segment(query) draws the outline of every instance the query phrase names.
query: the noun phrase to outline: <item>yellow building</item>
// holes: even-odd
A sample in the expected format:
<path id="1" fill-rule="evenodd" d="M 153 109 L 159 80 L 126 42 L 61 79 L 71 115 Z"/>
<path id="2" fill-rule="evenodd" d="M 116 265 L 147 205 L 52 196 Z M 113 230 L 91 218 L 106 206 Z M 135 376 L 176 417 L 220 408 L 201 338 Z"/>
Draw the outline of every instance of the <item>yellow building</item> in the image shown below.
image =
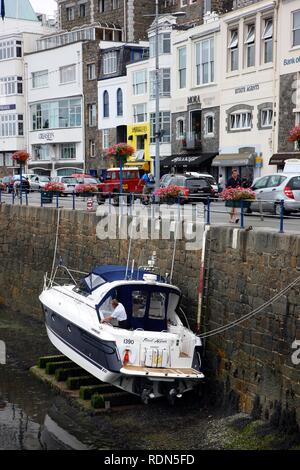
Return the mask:
<path id="1" fill-rule="evenodd" d="M 136 151 L 134 155 L 127 160 L 126 166 L 134 166 L 146 171 L 153 172 L 153 162 L 150 155 L 150 123 L 143 123 L 141 124 L 135 124 L 127 127 L 127 143 L 133 147 Z"/>

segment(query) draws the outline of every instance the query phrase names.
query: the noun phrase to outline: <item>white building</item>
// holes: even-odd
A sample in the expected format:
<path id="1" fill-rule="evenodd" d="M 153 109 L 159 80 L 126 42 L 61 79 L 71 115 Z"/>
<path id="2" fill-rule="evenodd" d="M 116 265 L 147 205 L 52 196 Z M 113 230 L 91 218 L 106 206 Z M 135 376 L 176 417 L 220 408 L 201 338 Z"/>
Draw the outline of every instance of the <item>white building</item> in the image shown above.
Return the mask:
<path id="1" fill-rule="evenodd" d="M 26 94 L 27 82 L 24 76 L 24 55 L 35 49 L 35 41 L 42 35 L 50 32 L 53 30 L 46 24 L 41 23 L 38 19 L 31 6 L 29 0 L 25 0 L 21 2 L 14 0 L 10 0 L 9 2 L 5 2 L 6 14 L 4 21 L 0 21 L 0 175 L 17 173 L 19 169 L 12 159 L 12 155 L 15 151 L 20 150 L 28 149 L 25 136 L 27 115 L 26 110 Z"/>
<path id="2" fill-rule="evenodd" d="M 221 36 L 222 50 L 220 63 L 222 80 L 221 85 L 220 138 L 220 156 L 216 157 L 213 163 L 226 178 L 230 177 L 232 167 L 237 167 L 242 177 L 256 177 L 270 172 L 269 161 L 276 148 L 276 140 L 274 121 L 276 98 L 277 79 L 274 64 L 276 57 L 274 43 L 276 35 L 275 2 L 266 0 L 236 10 L 225 15 L 221 19 Z"/>
<path id="3" fill-rule="evenodd" d="M 83 115 L 84 101 L 82 70 L 82 41 L 52 49 L 37 51 L 26 56 L 25 70 L 28 83 L 28 106 L 29 110 L 28 135 L 28 147 L 32 157 L 29 163 L 29 169 L 37 173 L 54 176 L 81 172 L 84 168 L 85 155 L 84 136 L 84 119 Z"/>
<path id="4" fill-rule="evenodd" d="M 179 173 L 187 170 L 202 171 L 211 171 L 212 160 L 219 152 L 220 89 L 221 69 L 219 65 L 221 61 L 221 46 L 220 23 L 218 15 L 214 13 L 205 15 L 204 24 L 186 30 L 174 29 L 172 35 L 172 98 L 171 102 L 172 122 L 172 158 L 162 162 L 163 170 L 174 168 Z"/>

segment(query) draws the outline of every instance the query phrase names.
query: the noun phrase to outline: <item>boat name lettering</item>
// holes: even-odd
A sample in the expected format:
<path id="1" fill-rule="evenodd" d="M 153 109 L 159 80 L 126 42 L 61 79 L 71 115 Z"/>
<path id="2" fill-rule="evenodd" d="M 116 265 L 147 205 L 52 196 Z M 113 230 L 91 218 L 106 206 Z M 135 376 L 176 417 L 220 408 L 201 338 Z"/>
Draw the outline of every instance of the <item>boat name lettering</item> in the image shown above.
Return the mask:
<path id="1" fill-rule="evenodd" d="M 144 338 L 143 342 L 159 343 L 167 343 L 167 340 L 166 339 L 162 339 L 148 338 Z"/>

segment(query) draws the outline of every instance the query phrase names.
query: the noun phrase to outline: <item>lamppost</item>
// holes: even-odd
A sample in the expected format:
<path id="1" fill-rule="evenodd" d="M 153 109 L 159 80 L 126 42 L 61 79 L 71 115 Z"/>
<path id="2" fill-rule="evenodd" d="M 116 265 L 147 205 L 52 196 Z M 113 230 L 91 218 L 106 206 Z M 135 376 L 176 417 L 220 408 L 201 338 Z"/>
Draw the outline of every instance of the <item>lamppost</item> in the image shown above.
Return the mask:
<path id="1" fill-rule="evenodd" d="M 159 57 L 159 18 L 169 15 L 167 13 L 161 14 L 159 12 L 159 0 L 155 0 L 155 14 L 143 15 L 146 17 L 155 17 L 155 104 L 155 153 L 155 188 L 158 189 L 160 185 L 160 143 L 162 132 L 161 134 L 160 111 L 160 80 Z M 181 11 L 170 13 L 170 16 L 177 17 L 182 17 L 186 16 L 186 13 Z"/>

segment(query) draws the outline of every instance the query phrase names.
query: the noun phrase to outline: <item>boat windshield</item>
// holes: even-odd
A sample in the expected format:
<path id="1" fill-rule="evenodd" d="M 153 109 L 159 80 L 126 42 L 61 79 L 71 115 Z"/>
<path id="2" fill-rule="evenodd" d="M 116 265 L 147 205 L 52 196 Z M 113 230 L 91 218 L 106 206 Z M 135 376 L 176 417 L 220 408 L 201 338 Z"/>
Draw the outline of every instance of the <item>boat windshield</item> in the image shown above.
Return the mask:
<path id="1" fill-rule="evenodd" d="M 91 293 L 96 289 L 102 285 L 106 283 L 106 281 L 100 276 L 93 273 L 91 273 L 81 281 L 80 290 L 84 292 Z"/>

